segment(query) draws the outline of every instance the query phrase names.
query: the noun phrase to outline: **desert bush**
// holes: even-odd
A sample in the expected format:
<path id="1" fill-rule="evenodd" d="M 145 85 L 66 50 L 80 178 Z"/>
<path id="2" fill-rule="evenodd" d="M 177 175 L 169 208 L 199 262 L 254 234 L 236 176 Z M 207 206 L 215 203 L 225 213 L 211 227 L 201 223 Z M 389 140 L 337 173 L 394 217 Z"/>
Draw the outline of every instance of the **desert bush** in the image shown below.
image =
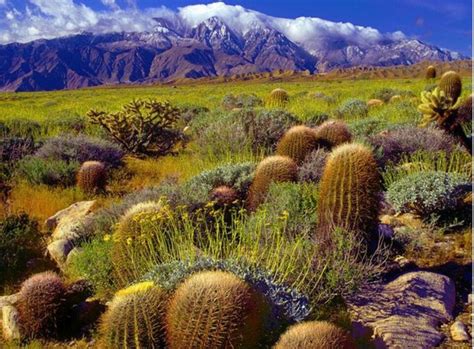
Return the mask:
<path id="1" fill-rule="evenodd" d="M 300 124 L 299 120 L 292 114 L 281 110 L 263 110 L 259 111 L 241 111 L 238 116 L 241 118 L 245 133 L 247 134 L 251 142 L 253 151 L 257 153 L 262 150 L 267 153 L 275 151 L 277 142 L 290 127 Z"/>
<path id="2" fill-rule="evenodd" d="M 6 283 L 14 280 L 22 275 L 27 269 L 27 262 L 31 259 L 41 255 L 40 249 L 41 243 L 40 235 L 37 222 L 31 219 L 25 214 L 20 214 L 16 215 L 12 215 L 0 220 L 0 287 Z"/>
<path id="3" fill-rule="evenodd" d="M 407 126 L 402 126 L 386 132 L 383 132 L 369 138 L 370 143 L 376 148 L 380 148 L 382 156 L 377 159 L 380 166 L 384 167 L 387 163 L 399 163 L 403 155 L 409 155 L 421 150 L 432 152 L 443 151 L 449 153 L 455 149 L 455 143 L 454 139 L 440 130 L 429 128 L 422 129 L 417 127 Z"/>
<path id="4" fill-rule="evenodd" d="M 428 171 L 411 174 L 393 183 L 387 190 L 387 199 L 396 210 L 400 212 L 408 212 L 412 211 L 425 217 L 434 214 L 440 214 L 449 211 L 455 210 L 459 205 L 459 201 L 471 188 L 468 178 L 458 174 L 435 171 Z"/>
<path id="5" fill-rule="evenodd" d="M 415 96 L 413 92 L 404 90 L 389 88 L 383 88 L 381 89 L 376 91 L 372 94 L 370 98 L 377 99 L 381 100 L 386 103 L 390 102 L 392 97 L 396 96 L 400 96 L 413 97 Z"/>
<path id="6" fill-rule="evenodd" d="M 48 118 L 42 124 L 43 129 L 46 134 L 60 134 L 65 132 L 78 134 L 86 131 L 87 124 L 86 123 L 86 119 L 82 116 L 74 113 L 72 114 L 64 114 L 60 116 Z"/>
<path id="7" fill-rule="evenodd" d="M 304 123 L 306 126 L 315 128 L 323 123 L 329 119 L 329 115 L 326 113 L 317 111 L 308 116 L 304 119 Z"/>
<path id="8" fill-rule="evenodd" d="M 252 108 L 262 106 L 264 102 L 260 98 L 253 94 L 242 94 L 236 95 L 232 94 L 228 94 L 223 97 L 222 103 L 222 107 L 227 110 L 231 110 L 235 108 Z"/>
<path id="9" fill-rule="evenodd" d="M 309 154 L 301 165 L 298 169 L 298 182 L 307 182 L 318 183 L 322 177 L 327 158 L 329 154 L 326 149 L 317 149 Z"/>
<path id="10" fill-rule="evenodd" d="M 80 248 L 80 252 L 72 256 L 68 262 L 66 270 L 66 274 L 73 279 L 83 278 L 89 281 L 93 288 L 95 295 L 106 298 L 112 295 L 117 286 L 113 276 L 114 267 L 111 258 L 111 253 L 112 243 L 110 235 L 106 235 L 97 237 L 88 242 L 84 242 Z"/>
<path id="11" fill-rule="evenodd" d="M 100 343 L 102 348 L 112 349 L 121 348 L 164 348 L 164 325 L 165 307 L 167 303 L 167 294 L 158 287 L 154 286 L 152 282 L 143 282 L 128 287 L 117 292 L 102 319 L 100 329 Z"/>
<path id="12" fill-rule="evenodd" d="M 208 202 L 209 196 L 214 188 L 221 186 L 226 186 L 235 189 L 240 199 L 244 199 L 253 179 L 255 168 L 255 164 L 249 163 L 229 164 L 217 167 L 211 170 L 205 171 L 186 182 L 182 190 L 184 198 L 183 203 L 190 205 Z"/>
<path id="13" fill-rule="evenodd" d="M 32 156 L 26 157 L 18 163 L 17 173 L 19 177 L 23 178 L 31 184 L 39 185 L 40 184 L 45 184 L 51 186 L 61 185 L 65 187 L 74 185 L 76 173 L 79 167 L 78 162 L 67 162 L 62 160 L 46 159 L 39 158 Z"/>
<path id="14" fill-rule="evenodd" d="M 348 332 L 328 322 L 322 321 L 313 321 L 311 322 L 305 322 L 292 326 L 283 334 L 278 342 L 273 349 L 355 349 L 356 347 L 355 343 Z"/>
<path id="15" fill-rule="evenodd" d="M 2 136 L 19 137 L 32 137 L 37 138 L 43 135 L 43 131 L 40 123 L 32 120 L 21 118 L 15 118 L 13 119 L 8 119 L 0 123 L 0 128 Z"/>
<path id="16" fill-rule="evenodd" d="M 72 162 L 83 163 L 87 161 L 100 161 L 107 165 L 107 167 L 117 167 L 121 166 L 124 153 L 118 146 L 108 141 L 83 135 L 64 135 L 48 139 L 42 147 L 36 152 L 35 156 L 42 159 L 48 159 L 59 160 L 67 162 Z"/>
<path id="17" fill-rule="evenodd" d="M 0 137 L 0 162 L 4 164 L 13 165 L 24 157 L 33 153 L 36 149 L 36 145 L 33 136 L 25 136 L 23 137 Z"/>
<path id="18" fill-rule="evenodd" d="M 130 153 L 138 155 L 150 155 L 161 156 L 172 152 L 180 143 L 183 147 L 187 140 L 183 132 L 177 129 L 176 125 L 181 115 L 181 111 L 167 102 L 161 102 L 151 99 L 146 101 L 138 99 L 123 106 L 121 111 L 113 113 L 109 113 L 102 111 L 91 110 L 87 114 L 92 123 L 100 125 L 109 135 L 112 139 L 122 146 L 123 149 Z"/>
<path id="19" fill-rule="evenodd" d="M 66 312 L 64 301 L 64 296 L 66 292 L 66 287 L 58 275 L 51 272 L 44 272 L 31 277 L 24 282 L 21 287 L 17 306 L 19 313 L 19 318 L 22 329 L 22 333 L 28 338 L 57 338 L 60 334 L 60 330 L 64 323 Z"/>
<path id="20" fill-rule="evenodd" d="M 367 118 L 365 119 L 357 120 L 349 124 L 350 131 L 356 139 L 366 139 L 379 133 L 384 130 L 388 127 L 388 123 L 383 120 L 379 118 Z"/>
<path id="21" fill-rule="evenodd" d="M 363 118 L 368 115 L 368 109 L 367 104 L 363 100 L 357 99 L 351 98 L 353 99 L 346 100 L 340 107 L 335 110 L 335 114 L 336 118 L 343 119 L 350 119 Z"/>
<path id="22" fill-rule="evenodd" d="M 178 287 L 170 302 L 166 317 L 167 341 L 170 348 L 181 348 L 195 346 L 206 348 L 240 347 L 245 348 L 253 348 L 259 345 L 264 334 L 265 320 L 267 313 L 267 306 L 263 298 L 245 282 L 232 274 L 220 271 L 205 271 L 193 275 Z"/>

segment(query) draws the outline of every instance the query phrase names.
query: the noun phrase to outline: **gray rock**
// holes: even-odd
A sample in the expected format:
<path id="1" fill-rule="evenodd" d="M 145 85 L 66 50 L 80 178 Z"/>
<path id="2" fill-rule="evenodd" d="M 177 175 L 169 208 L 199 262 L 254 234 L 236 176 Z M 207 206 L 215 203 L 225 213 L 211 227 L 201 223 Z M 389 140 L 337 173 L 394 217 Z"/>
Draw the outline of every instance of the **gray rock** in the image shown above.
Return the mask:
<path id="1" fill-rule="evenodd" d="M 8 306 L 3 306 L 2 311 L 2 329 L 3 339 L 8 342 L 8 341 L 19 340 L 21 336 L 20 335 L 19 315 L 17 309 L 11 305 L 6 305 Z"/>
<path id="2" fill-rule="evenodd" d="M 74 258 L 78 255 L 81 254 L 82 250 L 80 247 L 74 247 L 68 254 L 65 263 L 67 265 L 69 265 Z"/>
<path id="3" fill-rule="evenodd" d="M 51 230 L 55 229 L 52 234 L 52 241 L 63 239 L 72 240 L 80 238 L 80 234 L 79 229 L 87 216 L 89 215 L 96 201 L 86 201 L 78 202 L 58 212 L 54 215 L 46 220 L 45 225 Z"/>
<path id="4" fill-rule="evenodd" d="M 465 342 L 470 340 L 470 337 L 467 331 L 467 328 L 465 324 L 458 320 L 451 325 L 450 330 L 451 338 L 455 341 Z"/>
<path id="5" fill-rule="evenodd" d="M 374 285 L 365 290 L 355 297 L 347 301 L 353 322 L 353 334 L 362 333 L 363 327 L 371 332 L 376 348 L 384 348 L 425 349 L 436 347 L 442 340 L 444 335 L 437 329 L 441 324 L 451 321 L 455 302 L 455 287 L 453 281 L 446 276 L 428 272 L 412 272 L 403 275 L 386 285 Z"/>
<path id="6" fill-rule="evenodd" d="M 71 241 L 70 241 L 66 239 L 62 239 L 54 241 L 47 246 L 47 250 L 52 259 L 61 267 L 66 262 L 67 258 L 68 255 L 73 248 L 74 247 Z"/>

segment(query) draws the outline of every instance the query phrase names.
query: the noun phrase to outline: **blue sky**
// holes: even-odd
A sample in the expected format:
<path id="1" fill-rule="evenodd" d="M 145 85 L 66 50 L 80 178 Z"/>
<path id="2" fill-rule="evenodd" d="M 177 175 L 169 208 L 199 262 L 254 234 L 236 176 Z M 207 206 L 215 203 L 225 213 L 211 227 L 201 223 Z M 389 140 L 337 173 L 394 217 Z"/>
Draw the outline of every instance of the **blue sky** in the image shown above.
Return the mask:
<path id="1" fill-rule="evenodd" d="M 378 29 L 381 33 L 401 31 L 408 36 L 471 56 L 471 42 L 472 38 L 471 21 L 472 6 L 470 0 L 332 0 L 328 1 L 308 0 L 294 0 L 290 1 L 268 0 L 251 1 L 247 0 L 225 0 L 226 4 L 233 5 L 240 5 L 273 16 L 291 18 L 302 16 L 315 17 L 338 22 L 350 22 L 357 25 L 368 26 Z M 179 7 L 195 4 L 208 4 L 214 1 L 164 0 L 0 0 L 0 40 L 3 29 L 11 31 L 10 41 L 15 39 L 15 32 L 12 27 L 12 21 L 7 21 L 7 11 L 12 12 L 16 8 L 18 18 L 25 22 L 26 10 L 26 5 L 34 9 L 39 6 L 50 7 L 46 12 L 63 8 L 67 14 L 67 3 L 73 2 L 76 10 L 86 17 L 93 15 L 86 9 L 82 8 L 80 4 L 84 4 L 89 10 L 98 12 L 105 11 L 110 11 L 114 8 L 130 9 L 134 7 L 141 11 L 162 6 L 175 10 Z M 82 23 L 79 18 L 76 23 Z"/>

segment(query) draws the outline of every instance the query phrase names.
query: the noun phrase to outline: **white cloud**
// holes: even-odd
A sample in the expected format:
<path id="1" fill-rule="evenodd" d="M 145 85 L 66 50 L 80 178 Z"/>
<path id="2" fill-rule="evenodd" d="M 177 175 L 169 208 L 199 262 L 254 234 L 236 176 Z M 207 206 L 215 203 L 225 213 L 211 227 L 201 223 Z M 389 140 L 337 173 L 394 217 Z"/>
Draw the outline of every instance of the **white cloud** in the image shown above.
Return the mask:
<path id="1" fill-rule="evenodd" d="M 193 5 L 180 8 L 176 13 L 164 7 L 141 9 L 137 8 L 135 0 L 126 0 L 127 8 L 121 8 L 115 0 L 100 0 L 108 8 L 102 11 L 95 11 L 78 0 L 28 0 L 25 10 L 21 12 L 13 10 L 0 17 L 0 44 L 14 41 L 25 42 L 40 38 L 52 38 L 87 31 L 98 33 L 118 31 L 141 31 L 152 30 L 155 23 L 152 17 L 165 17 L 188 27 L 193 27 L 211 17 L 216 16 L 220 18 L 233 29 L 243 34 L 251 28 L 257 26 L 271 27 L 281 32 L 291 40 L 301 44 L 310 50 L 314 49 L 327 38 L 363 45 L 371 45 L 384 38 L 397 39 L 404 38 L 404 34 L 400 32 L 384 34 L 373 28 L 359 26 L 349 23 L 336 23 L 317 18 L 302 17 L 294 19 L 276 18 L 254 11 L 246 9 L 238 5 L 233 6 L 220 2 L 204 5 Z"/>
<path id="2" fill-rule="evenodd" d="M 0 6 L 6 5 L 6 0 L 0 0 Z"/>

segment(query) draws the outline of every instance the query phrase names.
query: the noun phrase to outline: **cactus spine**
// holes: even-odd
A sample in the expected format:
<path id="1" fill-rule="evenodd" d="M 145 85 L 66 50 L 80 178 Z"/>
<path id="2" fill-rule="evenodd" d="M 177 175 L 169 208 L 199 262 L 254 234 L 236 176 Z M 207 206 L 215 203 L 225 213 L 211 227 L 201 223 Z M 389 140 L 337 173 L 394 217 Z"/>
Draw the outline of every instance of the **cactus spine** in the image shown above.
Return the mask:
<path id="1" fill-rule="evenodd" d="M 436 69 L 433 65 L 431 65 L 427 67 L 425 76 L 427 80 L 428 79 L 435 79 L 437 74 Z"/>
<path id="2" fill-rule="evenodd" d="M 262 297 L 247 284 L 234 275 L 226 272 L 218 271 L 207 271 L 195 274 L 181 284 L 176 291 L 170 302 L 166 318 L 168 346 L 171 349 L 194 348 L 212 349 L 216 348 L 258 348 L 264 328 L 264 320 L 267 313 L 266 305 Z"/>
<path id="3" fill-rule="evenodd" d="M 254 212 L 265 199 L 269 188 L 272 182 L 293 182 L 297 180 L 297 165 L 290 157 L 276 155 L 278 156 L 271 156 L 264 159 L 257 167 L 254 179 L 249 189 L 247 200 L 247 209 Z"/>
<path id="4" fill-rule="evenodd" d="M 320 141 L 325 143 L 331 148 L 335 147 L 344 143 L 351 142 L 352 135 L 349 129 L 345 123 L 341 121 L 336 120 L 336 121 L 331 120 L 325 122 L 318 127 L 315 132 L 317 137 Z"/>
<path id="5" fill-rule="evenodd" d="M 442 75 L 439 85 L 440 90 L 444 91 L 446 96 L 452 99 L 453 106 L 457 101 L 462 91 L 462 82 L 459 74 L 453 71 L 448 71 Z"/>
<path id="6" fill-rule="evenodd" d="M 157 348 L 164 348 L 164 317 L 167 300 L 167 294 L 160 287 L 154 286 L 152 282 L 143 282 L 118 291 L 112 301 L 107 311 L 103 314 L 100 330 L 100 347 L 109 349 L 148 348 L 152 349 Z"/>
<path id="7" fill-rule="evenodd" d="M 301 164 L 309 153 L 310 153 L 318 147 L 318 139 L 314 130 L 306 126 L 294 126 L 283 135 L 277 145 L 276 154 L 283 156 L 287 156 L 293 159 L 297 164 Z"/>
<path id="8" fill-rule="evenodd" d="M 360 233 L 366 238 L 374 229 L 378 218 L 380 183 L 380 177 L 374 157 L 370 149 L 360 144 L 353 143 L 339 146 L 331 153 L 325 167 L 320 186 L 320 200 L 318 204 L 318 226 L 316 234 L 318 241 L 326 241 L 330 240 L 332 230 L 337 227 Z"/>
<path id="9" fill-rule="evenodd" d="M 65 319 L 64 297 L 66 292 L 66 287 L 58 275 L 51 272 L 46 272 L 34 275 L 25 281 L 22 285 L 19 294 L 18 307 L 20 322 L 24 335 L 29 338 L 57 338 L 60 333 L 60 327 Z"/>
<path id="10" fill-rule="evenodd" d="M 285 105 L 289 101 L 289 97 L 288 92 L 280 88 L 276 88 L 278 89 L 275 89 L 271 92 L 268 100 L 268 104 L 271 106 L 276 107 L 281 107 Z"/>
<path id="11" fill-rule="evenodd" d="M 274 349 L 355 349 L 356 347 L 354 341 L 346 331 L 328 322 L 320 321 L 312 321 L 291 326 L 281 337 L 280 339 L 274 347 Z"/>
<path id="12" fill-rule="evenodd" d="M 85 192 L 89 192 L 89 193 L 101 191 L 105 189 L 106 182 L 107 178 L 106 167 L 102 162 L 96 161 L 85 161 L 81 166 L 78 172 L 77 177 L 77 185 Z"/>

